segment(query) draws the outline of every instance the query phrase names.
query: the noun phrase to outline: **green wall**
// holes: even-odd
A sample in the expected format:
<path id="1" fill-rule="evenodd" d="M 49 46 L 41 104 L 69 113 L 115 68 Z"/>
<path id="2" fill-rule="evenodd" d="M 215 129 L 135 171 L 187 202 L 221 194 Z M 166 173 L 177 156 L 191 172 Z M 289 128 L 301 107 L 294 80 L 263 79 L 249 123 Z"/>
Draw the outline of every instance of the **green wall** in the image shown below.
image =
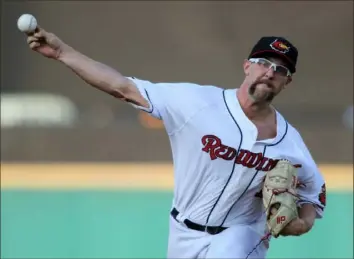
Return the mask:
<path id="1" fill-rule="evenodd" d="M 28 191 L 2 190 L 1 195 L 1 258 L 119 258 L 164 258 L 167 244 L 168 216 L 172 196 L 170 192 L 106 191 Z M 294 237 L 280 238 L 272 242 L 268 258 L 353 258 L 353 192 L 338 193 L 328 192 L 328 206 L 325 219 L 317 223 L 313 232 L 301 237 Z"/>

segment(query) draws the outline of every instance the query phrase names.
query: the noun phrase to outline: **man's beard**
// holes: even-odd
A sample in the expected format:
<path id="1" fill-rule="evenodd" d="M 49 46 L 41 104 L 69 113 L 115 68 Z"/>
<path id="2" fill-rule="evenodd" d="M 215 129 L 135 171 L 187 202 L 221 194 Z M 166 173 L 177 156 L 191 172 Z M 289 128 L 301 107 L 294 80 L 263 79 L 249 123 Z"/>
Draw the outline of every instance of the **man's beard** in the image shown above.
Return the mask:
<path id="1" fill-rule="evenodd" d="M 270 103 L 274 98 L 276 94 L 273 91 L 274 87 L 272 83 L 268 80 L 257 80 L 249 86 L 248 91 L 249 96 L 256 102 L 266 102 Z M 260 84 L 265 84 L 271 89 L 265 93 L 262 93 L 257 91 L 257 87 L 260 87 Z M 263 90 L 258 90 L 261 91 Z"/>

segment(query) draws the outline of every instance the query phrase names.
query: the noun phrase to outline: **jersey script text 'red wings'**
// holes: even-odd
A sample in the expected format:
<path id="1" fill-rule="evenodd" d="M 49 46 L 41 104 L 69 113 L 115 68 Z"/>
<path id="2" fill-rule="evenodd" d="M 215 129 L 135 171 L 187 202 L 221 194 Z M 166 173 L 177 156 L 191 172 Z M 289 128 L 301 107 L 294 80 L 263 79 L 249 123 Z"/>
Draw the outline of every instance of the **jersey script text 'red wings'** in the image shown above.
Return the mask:
<path id="1" fill-rule="evenodd" d="M 269 171 L 273 169 L 276 165 L 279 159 L 273 159 L 265 157 L 262 153 L 254 153 L 248 150 L 241 149 L 238 154 L 236 149 L 232 147 L 222 144 L 221 139 L 214 135 L 204 135 L 201 140 L 203 145 L 202 151 L 209 153 L 211 160 L 215 160 L 215 159 L 219 158 L 230 161 L 234 160 L 236 164 L 240 164 L 246 167 L 251 168 L 255 168 L 255 170 L 265 171 Z M 293 165 L 296 167 L 301 167 L 301 165 Z"/>

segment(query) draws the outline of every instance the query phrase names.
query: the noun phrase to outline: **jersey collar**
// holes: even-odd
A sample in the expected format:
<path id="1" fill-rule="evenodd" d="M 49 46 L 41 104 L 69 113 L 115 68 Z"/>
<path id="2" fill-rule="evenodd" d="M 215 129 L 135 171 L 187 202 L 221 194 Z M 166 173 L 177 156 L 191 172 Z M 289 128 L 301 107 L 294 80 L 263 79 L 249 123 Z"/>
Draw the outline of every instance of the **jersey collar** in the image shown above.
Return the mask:
<path id="1" fill-rule="evenodd" d="M 249 119 L 243 111 L 236 95 L 238 89 L 226 89 L 225 92 L 225 102 L 236 121 L 244 134 L 249 134 L 252 139 L 254 139 L 254 142 L 263 143 L 270 145 L 275 145 L 281 142 L 286 135 L 288 126 L 286 121 L 282 115 L 275 109 L 276 113 L 277 127 L 277 135 L 275 138 L 258 141 L 256 141 L 258 132 L 256 127 L 253 122 Z"/>

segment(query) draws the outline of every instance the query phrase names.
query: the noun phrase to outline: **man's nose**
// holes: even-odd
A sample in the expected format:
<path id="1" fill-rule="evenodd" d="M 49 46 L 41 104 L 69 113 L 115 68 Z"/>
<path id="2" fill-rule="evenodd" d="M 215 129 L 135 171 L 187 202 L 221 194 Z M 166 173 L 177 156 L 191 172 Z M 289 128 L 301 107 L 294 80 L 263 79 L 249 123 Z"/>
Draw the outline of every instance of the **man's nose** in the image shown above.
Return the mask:
<path id="1" fill-rule="evenodd" d="M 274 77 L 274 73 L 275 73 L 274 69 L 272 67 L 268 69 L 265 75 L 267 78 L 272 79 Z"/>

